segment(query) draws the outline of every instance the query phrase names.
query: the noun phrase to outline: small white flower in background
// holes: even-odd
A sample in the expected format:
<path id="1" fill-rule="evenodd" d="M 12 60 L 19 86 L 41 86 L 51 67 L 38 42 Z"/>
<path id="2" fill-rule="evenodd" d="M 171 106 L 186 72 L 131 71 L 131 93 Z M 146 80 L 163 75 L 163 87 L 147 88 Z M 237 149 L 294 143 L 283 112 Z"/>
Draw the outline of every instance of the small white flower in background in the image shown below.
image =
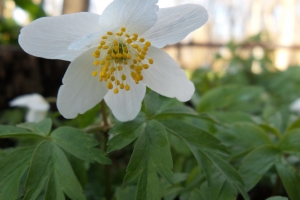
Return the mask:
<path id="1" fill-rule="evenodd" d="M 293 103 L 291 103 L 290 107 L 290 111 L 295 112 L 296 112 L 300 113 L 300 98 L 296 99 Z"/>
<path id="2" fill-rule="evenodd" d="M 28 122 L 37 122 L 41 121 L 46 118 L 48 110 L 49 110 L 50 106 L 49 104 L 41 95 L 37 94 L 28 94 L 30 95 L 26 95 L 20 96 L 16 98 L 9 102 L 9 105 L 12 107 L 24 107 L 28 108 L 28 110 L 26 114 L 25 119 Z"/>
<path id="3" fill-rule="evenodd" d="M 106 8 L 101 16 L 93 13 L 80 13 L 51 17 L 40 18 L 22 29 L 19 39 L 20 46 L 29 54 L 45 58 L 72 61 L 63 79 L 63 85 L 59 88 L 57 106 L 61 114 L 66 118 L 75 118 L 78 113 L 82 114 L 93 107 L 104 98 L 116 118 L 121 121 L 126 121 L 134 119 L 140 110 L 147 86 L 154 91 L 166 97 L 176 98 L 181 101 L 189 101 L 194 92 L 194 85 L 187 78 L 184 72 L 176 62 L 166 53 L 158 48 L 179 42 L 194 30 L 200 27 L 207 21 L 208 17 L 206 10 L 201 6 L 194 4 L 187 4 L 174 7 L 159 9 L 157 5 L 158 0 L 115 0 Z"/>

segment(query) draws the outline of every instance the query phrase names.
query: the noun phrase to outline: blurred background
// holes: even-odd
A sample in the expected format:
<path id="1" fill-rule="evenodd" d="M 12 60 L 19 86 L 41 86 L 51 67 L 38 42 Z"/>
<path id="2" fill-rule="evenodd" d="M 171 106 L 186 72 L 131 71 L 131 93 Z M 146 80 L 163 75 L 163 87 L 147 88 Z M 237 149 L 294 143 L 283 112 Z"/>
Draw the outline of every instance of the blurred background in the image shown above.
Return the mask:
<path id="1" fill-rule="evenodd" d="M 196 69 L 209 70 L 218 77 L 228 75 L 242 75 L 244 84 L 256 84 L 255 76 L 260 74 L 265 79 L 267 73 L 275 73 L 286 70 L 291 66 L 298 66 L 300 62 L 300 36 L 300 25 L 300 0 L 177 0 L 159 0 L 159 7 L 165 7 L 188 3 L 194 3 L 202 5 L 208 10 L 209 20 L 204 26 L 192 33 L 179 44 L 168 46 L 164 48 L 187 72 L 191 76 Z M 17 40 L 20 29 L 35 19 L 46 16 L 55 16 L 63 14 L 87 11 L 101 14 L 111 0 L 0 0 L 0 109 L 4 109 L 12 98 L 22 94 L 37 92 L 47 97 L 56 96 L 57 90 L 61 83 L 61 79 L 69 62 L 53 60 L 47 60 L 33 57 L 23 52 L 18 46 Z M 293 91 L 293 97 L 288 100 L 294 100 L 298 94 Z M 204 77 L 195 80 L 203 83 Z M 219 84 L 210 84 L 210 88 Z M 211 72 L 208 77 L 211 82 Z"/>

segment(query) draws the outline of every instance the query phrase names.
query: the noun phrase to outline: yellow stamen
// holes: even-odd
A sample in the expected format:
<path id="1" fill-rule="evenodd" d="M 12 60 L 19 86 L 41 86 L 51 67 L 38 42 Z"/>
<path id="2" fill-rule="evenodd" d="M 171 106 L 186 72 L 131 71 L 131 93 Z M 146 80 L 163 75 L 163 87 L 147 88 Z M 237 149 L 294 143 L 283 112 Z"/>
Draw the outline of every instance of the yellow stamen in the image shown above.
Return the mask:
<path id="1" fill-rule="evenodd" d="M 117 87 L 116 89 L 115 87 L 114 94 L 118 94 L 119 91 Z"/>
<path id="2" fill-rule="evenodd" d="M 97 76 L 98 72 L 97 71 L 93 71 L 92 74 L 93 77 Z"/>

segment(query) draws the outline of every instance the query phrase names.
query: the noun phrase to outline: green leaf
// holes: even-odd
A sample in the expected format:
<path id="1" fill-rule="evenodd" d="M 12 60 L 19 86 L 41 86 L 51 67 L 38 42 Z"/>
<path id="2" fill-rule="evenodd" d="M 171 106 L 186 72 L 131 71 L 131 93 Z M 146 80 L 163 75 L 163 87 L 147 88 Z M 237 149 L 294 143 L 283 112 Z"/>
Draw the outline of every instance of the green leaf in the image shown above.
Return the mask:
<path id="1" fill-rule="evenodd" d="M 192 191 L 191 196 L 189 199 L 190 200 L 208 200 L 203 196 L 201 191 L 197 189 L 196 189 Z"/>
<path id="2" fill-rule="evenodd" d="M 41 135 L 46 136 L 50 133 L 52 126 L 52 120 L 48 118 L 38 123 L 28 123 L 18 124 L 17 127 L 18 127 L 29 130 L 34 133 L 40 134 Z"/>
<path id="3" fill-rule="evenodd" d="M 273 196 L 275 197 L 271 197 L 265 200 L 290 200 L 288 198 L 279 196 Z"/>
<path id="4" fill-rule="evenodd" d="M 300 151 L 300 129 L 295 129 L 291 131 L 286 133 L 280 140 L 278 145 L 281 150 L 286 152 L 293 153 L 299 153 Z"/>
<path id="5" fill-rule="evenodd" d="M 210 151 L 204 150 L 202 150 L 202 153 L 206 156 L 201 158 L 203 163 L 204 159 L 207 165 L 202 167 L 202 168 L 208 166 L 208 164 L 211 166 L 215 167 L 217 169 L 227 182 L 234 186 L 242 195 L 245 198 L 243 199 L 249 200 L 249 197 L 244 188 L 244 185 L 243 180 L 238 172 L 227 162 L 221 158 L 214 154 L 215 153 Z M 196 158 L 197 160 L 197 158 L 196 154 L 194 154 Z M 194 149 L 193 152 L 194 153 L 195 153 Z"/>
<path id="6" fill-rule="evenodd" d="M 171 170 L 173 166 L 169 143 L 168 139 L 167 134 L 163 126 L 159 122 L 152 120 L 148 121 L 146 127 L 144 128 L 137 141 L 127 169 L 127 173 L 124 179 L 127 182 L 132 180 L 139 176 L 139 179 L 136 199 L 141 199 L 145 200 L 154 199 L 160 199 L 160 189 L 158 177 L 157 172 L 165 178 L 171 183 L 173 183 L 173 174 Z"/>
<path id="7" fill-rule="evenodd" d="M 131 200 L 135 199 L 136 189 L 136 187 L 132 186 L 131 187 L 121 188 L 117 188 L 116 190 L 115 197 L 116 195 L 116 200 Z"/>
<path id="8" fill-rule="evenodd" d="M 217 120 L 223 123 L 230 124 L 231 124 L 239 122 L 244 122 L 253 123 L 253 121 L 250 115 L 244 112 L 235 111 L 233 112 L 210 112 L 209 114 L 215 118 Z"/>
<path id="9" fill-rule="evenodd" d="M 1 199 L 6 199 L 8 200 L 13 199 L 17 199 L 18 192 L 20 181 L 22 177 L 29 167 L 31 157 L 33 153 L 34 149 L 34 147 L 30 147 L 28 148 L 24 148 L 16 150 L 13 152 L 9 154 L 2 159 L 0 161 L 0 195 Z"/>
<path id="10" fill-rule="evenodd" d="M 229 183 L 226 180 L 219 171 L 216 171 L 213 175 L 213 180 L 210 185 L 206 181 L 205 183 L 201 185 L 200 189 L 202 196 L 203 194 L 204 199 L 215 200 L 235 200 L 237 196 L 235 188 Z"/>
<path id="11" fill-rule="evenodd" d="M 286 191 L 287 192 L 290 199 L 293 200 L 299 200 L 300 198 L 300 192 L 299 188 L 300 182 L 300 176 L 298 172 L 282 158 L 281 161 L 276 164 L 276 169 L 278 173 Z"/>
<path id="12" fill-rule="evenodd" d="M 52 132 L 50 137 L 52 138 L 55 143 L 68 152 L 81 159 L 90 162 L 96 162 L 94 161 L 104 164 L 111 164 L 111 162 L 109 158 L 105 157 L 106 155 L 103 151 L 95 147 L 96 146 L 98 145 L 98 142 L 93 138 L 89 135 L 82 131 L 81 130 L 69 127 L 60 127 Z"/>
<path id="13" fill-rule="evenodd" d="M 248 191 L 256 185 L 261 178 L 273 165 L 277 163 L 280 157 L 280 150 L 277 148 L 271 145 L 264 145 L 266 146 L 262 146 L 255 149 L 246 156 L 242 163 L 242 165 L 239 170 L 239 171 L 243 178 L 246 186 L 246 190 Z"/>
<path id="14" fill-rule="evenodd" d="M 265 132 L 274 134 L 279 138 L 281 138 L 281 133 L 275 128 L 268 124 L 262 124 L 258 125 L 263 129 L 266 131 Z"/>
<path id="15" fill-rule="evenodd" d="M 110 130 L 109 134 L 118 134 L 112 138 L 108 143 L 109 147 L 108 148 L 108 152 L 111 152 L 115 150 L 118 150 L 126 146 L 136 139 L 140 134 L 142 132 L 146 125 L 146 118 L 145 114 L 141 113 L 140 113 L 136 119 L 132 121 L 126 122 L 125 123 L 119 122 Z"/>
<path id="16" fill-rule="evenodd" d="M 189 144 L 194 146 L 197 148 L 209 148 L 212 150 L 219 150 L 223 152 L 227 152 L 227 149 L 220 142 L 220 141 L 211 134 L 199 128 L 176 119 L 170 119 L 168 120 L 159 120 L 166 128 L 169 131 L 185 141 Z"/>
<path id="17" fill-rule="evenodd" d="M 33 133 L 27 130 L 20 128 L 12 126 L 10 126 L 0 125 L 0 138 L 4 138 L 17 137 L 44 137 L 40 135 L 39 134 Z"/>
<path id="18" fill-rule="evenodd" d="M 44 141 L 39 144 L 36 148 L 34 152 L 25 185 L 26 194 L 25 195 L 24 200 L 35 199 L 38 197 L 45 185 L 46 185 L 46 190 L 45 199 L 65 199 L 63 193 L 66 193 L 69 198 L 78 200 L 85 199 L 81 186 L 76 177 L 66 156 L 60 148 L 56 145 L 50 141 Z"/>
<path id="19" fill-rule="evenodd" d="M 300 128 L 300 118 L 290 124 L 286 130 L 287 131 L 292 131 L 292 130 Z"/>
<path id="20" fill-rule="evenodd" d="M 214 111 L 219 111 L 221 110 L 226 111 L 243 111 L 250 112 L 258 110 L 260 107 L 260 97 L 263 91 L 263 89 L 259 87 L 247 86 L 228 85 L 226 86 L 221 86 L 213 89 L 209 91 L 203 95 L 197 109 L 199 112 Z"/>
<path id="21" fill-rule="evenodd" d="M 268 144 L 272 144 L 272 142 L 266 132 L 258 126 L 248 123 L 236 123 L 226 129 L 223 129 L 217 134 L 216 135 L 224 144 L 232 149 L 233 155 L 239 154 L 252 149 L 256 147 Z"/>

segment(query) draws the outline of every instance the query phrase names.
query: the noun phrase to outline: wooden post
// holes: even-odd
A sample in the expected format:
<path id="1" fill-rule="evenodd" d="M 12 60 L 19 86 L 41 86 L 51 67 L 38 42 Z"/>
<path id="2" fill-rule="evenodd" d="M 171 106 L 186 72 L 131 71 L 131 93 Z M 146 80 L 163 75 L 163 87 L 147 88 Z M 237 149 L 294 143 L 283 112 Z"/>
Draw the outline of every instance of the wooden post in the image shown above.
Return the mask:
<path id="1" fill-rule="evenodd" d="M 62 13 L 63 14 L 67 14 L 79 12 L 84 12 L 88 11 L 89 4 L 89 0 L 64 0 L 63 8 Z"/>

